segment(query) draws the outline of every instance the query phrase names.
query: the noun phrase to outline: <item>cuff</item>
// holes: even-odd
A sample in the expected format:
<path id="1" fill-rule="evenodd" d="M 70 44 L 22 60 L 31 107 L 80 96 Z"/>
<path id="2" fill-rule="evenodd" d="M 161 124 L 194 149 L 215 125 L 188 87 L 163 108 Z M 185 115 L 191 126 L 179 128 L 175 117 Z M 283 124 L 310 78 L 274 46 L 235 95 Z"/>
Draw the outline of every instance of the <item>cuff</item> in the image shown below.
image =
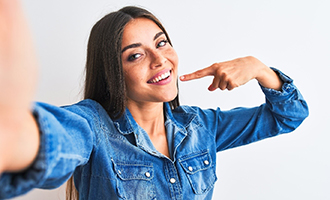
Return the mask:
<path id="1" fill-rule="evenodd" d="M 27 193 L 29 191 L 37 187 L 44 182 L 47 167 L 47 160 L 46 153 L 47 149 L 53 148 L 50 143 L 43 131 L 45 128 L 45 124 L 42 120 L 40 116 L 41 110 L 35 104 L 32 111 L 36 121 L 37 121 L 39 128 L 40 140 L 40 144 L 37 156 L 33 163 L 25 170 L 20 172 L 10 173 L 3 173 L 0 179 L 0 199 L 5 199 L 10 198 Z"/>
<path id="2" fill-rule="evenodd" d="M 284 97 L 285 98 L 286 98 L 292 94 L 297 90 L 296 86 L 293 84 L 293 80 L 288 76 L 279 70 L 275 68 L 271 67 L 271 68 L 278 76 L 283 82 L 282 89 L 281 91 L 276 90 L 264 87 L 263 86 L 259 84 L 263 92 L 266 96 L 267 99 L 273 102 L 280 101 L 282 101 Z"/>

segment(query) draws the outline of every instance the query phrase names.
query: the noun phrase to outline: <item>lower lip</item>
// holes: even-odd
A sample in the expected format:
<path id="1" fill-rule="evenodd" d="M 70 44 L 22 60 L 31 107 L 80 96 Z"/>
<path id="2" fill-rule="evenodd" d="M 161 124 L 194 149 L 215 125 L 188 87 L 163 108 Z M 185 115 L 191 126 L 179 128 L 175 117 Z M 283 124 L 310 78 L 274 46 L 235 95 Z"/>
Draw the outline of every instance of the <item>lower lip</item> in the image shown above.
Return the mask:
<path id="1" fill-rule="evenodd" d="M 172 80 L 172 72 L 171 72 L 169 77 L 167 77 L 167 78 L 162 80 L 158 82 L 153 83 L 149 83 L 149 84 L 158 85 L 165 85 L 171 82 Z"/>

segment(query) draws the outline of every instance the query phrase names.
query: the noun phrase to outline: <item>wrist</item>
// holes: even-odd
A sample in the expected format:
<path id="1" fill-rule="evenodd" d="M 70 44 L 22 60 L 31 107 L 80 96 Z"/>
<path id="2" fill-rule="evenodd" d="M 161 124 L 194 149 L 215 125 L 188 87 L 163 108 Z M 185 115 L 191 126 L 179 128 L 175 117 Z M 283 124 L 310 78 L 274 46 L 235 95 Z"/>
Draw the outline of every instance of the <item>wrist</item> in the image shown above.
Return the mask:
<path id="1" fill-rule="evenodd" d="M 279 92 L 282 88 L 283 82 L 277 74 L 277 73 L 272 70 L 272 69 L 267 66 L 266 66 L 260 70 L 256 79 L 259 83 L 261 85 L 264 87 L 271 89 L 278 90 Z"/>
<path id="2" fill-rule="evenodd" d="M 22 113 L 22 117 L 18 117 L 12 116 L 6 119 L 4 118 L 0 119 L 0 173 L 7 171 L 12 172 L 24 170 L 26 168 L 33 162 L 38 153 L 40 140 L 39 135 L 39 131 L 35 120 L 31 112 Z"/>

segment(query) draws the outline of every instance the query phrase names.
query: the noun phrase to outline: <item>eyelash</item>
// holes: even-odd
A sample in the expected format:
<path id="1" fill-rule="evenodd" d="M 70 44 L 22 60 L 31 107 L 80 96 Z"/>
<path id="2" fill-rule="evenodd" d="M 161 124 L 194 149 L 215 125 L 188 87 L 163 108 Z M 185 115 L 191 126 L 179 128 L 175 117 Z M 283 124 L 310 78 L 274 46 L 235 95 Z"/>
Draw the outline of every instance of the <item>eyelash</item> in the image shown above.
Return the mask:
<path id="1" fill-rule="evenodd" d="M 164 40 L 166 39 L 162 40 L 157 44 L 157 47 L 161 47 L 165 46 L 168 42 L 168 40 Z M 166 43 L 162 46 L 159 46 L 160 43 L 164 43 L 162 42 Z"/>
<path id="2" fill-rule="evenodd" d="M 128 57 L 128 61 L 133 61 L 139 58 L 141 55 L 140 53 L 136 53 L 138 54 L 133 54 Z M 162 40 L 157 44 L 157 48 L 166 46 L 168 42 L 168 40 L 164 40 L 166 39 Z M 164 43 L 164 45 L 160 46 L 161 43 Z M 139 57 L 136 57 L 137 56 Z"/>
<path id="3" fill-rule="evenodd" d="M 131 55 L 128 57 L 128 61 L 133 61 L 138 58 L 142 55 L 139 53 L 136 54 Z M 135 57 L 138 56 L 139 56 L 139 57 Z"/>

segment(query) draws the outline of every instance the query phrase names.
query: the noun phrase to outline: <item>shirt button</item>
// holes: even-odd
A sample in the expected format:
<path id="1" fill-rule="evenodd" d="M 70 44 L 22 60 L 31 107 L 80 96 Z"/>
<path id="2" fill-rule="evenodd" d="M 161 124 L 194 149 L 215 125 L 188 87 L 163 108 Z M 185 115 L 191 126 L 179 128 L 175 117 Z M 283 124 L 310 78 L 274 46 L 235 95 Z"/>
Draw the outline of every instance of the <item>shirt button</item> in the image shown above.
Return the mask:
<path id="1" fill-rule="evenodd" d="M 121 174 L 121 172 L 122 171 L 118 170 L 118 173 Z"/>
<path id="2" fill-rule="evenodd" d="M 205 165 L 209 165 L 209 161 L 207 160 L 205 160 L 204 163 Z"/>
<path id="3" fill-rule="evenodd" d="M 171 178 L 170 181 L 172 184 L 176 182 L 177 181 L 173 178 Z"/>
<path id="4" fill-rule="evenodd" d="M 190 165 L 188 168 L 189 171 L 193 171 L 193 169 Z"/>
<path id="5" fill-rule="evenodd" d="M 145 176 L 149 178 L 150 177 L 150 173 L 148 171 L 147 173 L 146 171 Z"/>

